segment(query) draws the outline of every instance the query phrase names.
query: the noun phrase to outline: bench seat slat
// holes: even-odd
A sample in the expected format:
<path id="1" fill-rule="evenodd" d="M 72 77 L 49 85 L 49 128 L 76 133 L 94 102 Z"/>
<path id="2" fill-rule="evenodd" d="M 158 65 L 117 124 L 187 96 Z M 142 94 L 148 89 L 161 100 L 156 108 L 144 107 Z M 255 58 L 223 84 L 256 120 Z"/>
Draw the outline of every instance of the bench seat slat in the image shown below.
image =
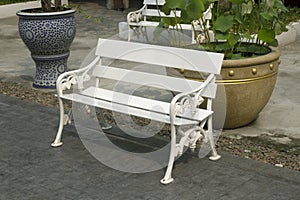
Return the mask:
<path id="1" fill-rule="evenodd" d="M 100 88 L 93 87 L 89 87 L 80 93 L 86 96 L 95 98 L 98 100 L 104 100 L 110 102 L 127 106 L 144 110 L 146 110 L 169 115 L 170 109 L 170 103 L 152 99 L 150 99 L 138 96 L 113 91 Z M 205 119 L 214 112 L 202 109 L 197 109 L 197 110 L 194 116 L 190 115 L 187 113 L 184 114 L 184 118 L 192 120 L 201 121 Z M 178 116 L 182 117 L 182 114 Z"/>
<path id="2" fill-rule="evenodd" d="M 133 21 L 128 23 L 130 24 L 128 25 L 132 26 L 136 26 L 155 27 L 159 25 L 159 22 L 153 21 L 141 21 L 137 22 Z M 180 24 L 179 26 L 178 24 L 178 29 L 186 30 L 190 30 L 192 29 L 192 25 L 190 24 Z M 201 27 L 196 25 L 195 27 L 194 25 L 194 29 L 197 31 L 203 30 L 202 29 Z M 177 27 L 170 26 L 169 29 L 174 29 Z"/>
<path id="3" fill-rule="evenodd" d="M 156 9 L 147 9 L 149 8 L 145 9 L 142 11 L 142 15 L 146 16 L 161 17 L 168 17 L 172 18 L 176 17 L 180 17 L 181 13 L 182 12 L 178 10 L 174 11 L 171 11 L 169 15 L 167 15 L 163 12 Z"/>
<path id="4" fill-rule="evenodd" d="M 140 21 L 138 22 L 129 22 L 129 25 L 132 26 L 149 26 L 154 27 L 158 26 L 159 22 L 153 21 Z"/>
<path id="5" fill-rule="evenodd" d="M 110 79 L 142 85 L 146 85 L 150 87 L 155 87 L 161 89 L 169 90 L 179 92 L 189 92 L 201 86 L 201 82 L 187 79 L 183 78 L 174 77 L 161 74 L 157 74 L 130 70 L 118 68 L 110 66 L 101 66 L 97 65 L 93 72 L 93 76 L 97 77 Z M 204 91 L 203 96 L 206 97 L 214 98 L 216 93 L 217 87 L 216 83 L 210 83 Z"/>
<path id="6" fill-rule="evenodd" d="M 134 107 L 129 107 L 125 105 L 114 103 L 99 99 L 95 99 L 95 98 L 82 95 L 76 93 L 73 93 L 69 94 L 65 94 L 60 97 L 62 98 L 80 103 L 88 105 L 102 108 L 110 110 L 117 112 L 128 114 L 149 119 L 166 123 L 170 123 L 170 119 L 169 115 L 159 113 L 155 112 L 151 112 L 146 110 L 142 110 Z M 176 117 L 174 125 L 187 125 L 198 124 L 199 122 L 194 120 L 190 120 L 178 117 Z"/>
<path id="7" fill-rule="evenodd" d="M 160 5 L 160 6 L 165 4 L 165 0 L 144 0 L 143 4 L 146 5 Z"/>

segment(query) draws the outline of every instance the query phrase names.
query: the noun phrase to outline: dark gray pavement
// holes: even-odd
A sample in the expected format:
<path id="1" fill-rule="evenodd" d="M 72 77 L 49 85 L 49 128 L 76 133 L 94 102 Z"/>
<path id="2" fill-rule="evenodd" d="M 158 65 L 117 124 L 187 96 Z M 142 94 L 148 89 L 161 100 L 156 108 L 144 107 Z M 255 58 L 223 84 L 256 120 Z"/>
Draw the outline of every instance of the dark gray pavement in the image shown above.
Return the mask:
<path id="1" fill-rule="evenodd" d="M 175 181 L 167 186 L 162 185 L 159 181 L 164 173 L 164 169 L 149 173 L 139 174 L 123 173 L 107 167 L 91 156 L 82 144 L 73 125 L 65 127 L 63 138 L 65 144 L 60 148 L 51 148 L 50 144 L 55 136 L 58 124 L 58 109 L 43 106 L 13 98 L 0 95 L 0 124 L 1 128 L 0 141 L 0 200 L 51 199 L 99 199 L 103 200 L 120 199 L 175 200 L 204 199 L 208 200 L 235 199 L 294 200 L 300 199 L 300 173 L 286 169 L 260 163 L 252 160 L 234 157 L 221 151 L 222 159 L 216 162 L 209 161 L 208 158 L 198 159 L 190 154 L 186 154 L 176 162 L 174 172 Z M 138 145 L 133 143 L 127 145 Z"/>

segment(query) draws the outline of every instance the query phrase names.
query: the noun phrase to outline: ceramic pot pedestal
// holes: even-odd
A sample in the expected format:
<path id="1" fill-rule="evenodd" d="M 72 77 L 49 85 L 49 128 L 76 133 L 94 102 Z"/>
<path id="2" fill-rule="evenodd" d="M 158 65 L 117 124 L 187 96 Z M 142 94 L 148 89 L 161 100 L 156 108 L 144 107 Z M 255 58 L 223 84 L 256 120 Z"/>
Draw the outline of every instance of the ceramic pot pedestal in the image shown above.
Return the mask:
<path id="1" fill-rule="evenodd" d="M 36 72 L 33 87 L 38 88 L 47 88 L 54 89 L 56 86 L 56 81 L 59 75 L 66 71 L 67 71 L 67 60 L 69 56 L 69 48 L 75 36 L 76 30 L 74 16 L 75 10 L 68 10 L 56 12 L 48 12 L 40 13 L 34 9 L 17 12 L 19 19 L 19 33 L 23 41 L 30 51 L 32 59 L 33 59 L 36 65 Z M 37 12 L 31 12 L 35 10 Z"/>

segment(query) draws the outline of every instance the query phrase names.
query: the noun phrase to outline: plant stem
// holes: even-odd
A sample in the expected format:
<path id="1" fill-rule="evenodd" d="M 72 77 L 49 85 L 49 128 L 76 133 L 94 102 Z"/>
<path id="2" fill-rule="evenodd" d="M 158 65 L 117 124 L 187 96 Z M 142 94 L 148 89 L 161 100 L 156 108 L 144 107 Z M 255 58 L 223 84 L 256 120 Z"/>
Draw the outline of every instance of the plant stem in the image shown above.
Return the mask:
<path id="1" fill-rule="evenodd" d="M 43 10 L 45 12 L 50 12 L 51 10 L 51 1 L 49 0 L 41 0 L 42 11 Z"/>

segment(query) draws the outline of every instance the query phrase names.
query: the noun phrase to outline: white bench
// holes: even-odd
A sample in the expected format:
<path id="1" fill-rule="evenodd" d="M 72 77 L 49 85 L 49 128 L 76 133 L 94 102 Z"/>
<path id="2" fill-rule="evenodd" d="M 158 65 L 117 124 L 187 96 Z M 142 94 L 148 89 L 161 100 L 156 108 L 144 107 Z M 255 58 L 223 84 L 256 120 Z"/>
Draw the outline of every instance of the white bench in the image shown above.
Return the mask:
<path id="1" fill-rule="evenodd" d="M 135 31 L 141 28 L 146 27 L 155 27 L 159 25 L 159 23 L 160 22 L 151 20 L 151 17 L 160 17 L 173 18 L 176 16 L 180 18 L 181 14 L 180 10 L 172 11 L 171 11 L 169 15 L 167 15 L 159 10 L 158 8 L 164 5 L 165 4 L 165 0 L 144 0 L 142 8 L 136 11 L 131 11 L 133 12 L 128 13 L 127 17 L 128 31 L 128 41 L 132 40 L 131 39 L 131 30 Z M 197 20 L 195 21 L 190 24 L 179 24 L 179 29 L 186 30 L 191 30 L 192 32 L 192 43 L 196 43 L 194 30 L 197 31 L 203 30 L 202 29 L 199 23 L 200 21 Z M 209 21 L 211 18 L 211 7 L 210 7 L 203 13 L 203 17 L 206 21 L 206 26 L 209 27 Z M 177 28 L 176 27 L 170 27 L 168 28 L 175 29 Z"/>
<path id="2" fill-rule="evenodd" d="M 216 160 L 220 158 L 216 151 L 213 137 L 212 116 L 212 101 L 215 96 L 217 87 L 215 83 L 215 75 L 220 73 L 223 58 L 223 54 L 187 49 L 113 40 L 99 39 L 96 51 L 96 58 L 88 65 L 84 68 L 63 73 L 57 80 L 57 90 L 60 109 L 60 121 L 58 131 L 55 140 L 52 144 L 54 148 L 62 145 L 61 139 L 63 127 L 69 120 L 69 116 L 65 114 L 62 99 L 65 99 L 84 104 L 144 118 L 170 124 L 171 130 L 171 146 L 168 166 L 164 177 L 161 181 L 164 185 L 173 181 L 171 174 L 175 157 L 181 155 L 185 146 L 189 146 L 194 150 L 197 141 L 202 140 L 209 142 L 211 149 L 210 160 Z M 137 84 L 144 86 L 172 91 L 172 100 L 168 102 L 158 100 L 147 97 L 136 96 L 132 94 L 128 94 L 99 87 L 100 83 L 103 79 L 108 80 L 122 81 L 128 84 Z M 182 77 L 177 77 L 142 71 L 137 71 L 120 67 L 108 66 L 103 63 L 104 58 L 114 59 L 118 59 L 118 62 L 135 62 L 143 64 L 149 69 L 154 69 L 150 66 L 155 66 L 159 68 L 165 68 L 165 67 L 203 72 L 206 78 L 204 82 L 189 80 Z M 202 102 L 204 97 L 208 99 L 206 109 L 198 108 Z M 92 76 L 97 80 L 92 86 L 85 86 L 87 80 L 91 80 Z M 72 92 L 71 85 L 80 89 L 79 92 Z M 188 130 L 183 131 L 182 126 L 189 125 Z M 176 137 L 181 136 L 180 142 L 176 144 Z"/>

